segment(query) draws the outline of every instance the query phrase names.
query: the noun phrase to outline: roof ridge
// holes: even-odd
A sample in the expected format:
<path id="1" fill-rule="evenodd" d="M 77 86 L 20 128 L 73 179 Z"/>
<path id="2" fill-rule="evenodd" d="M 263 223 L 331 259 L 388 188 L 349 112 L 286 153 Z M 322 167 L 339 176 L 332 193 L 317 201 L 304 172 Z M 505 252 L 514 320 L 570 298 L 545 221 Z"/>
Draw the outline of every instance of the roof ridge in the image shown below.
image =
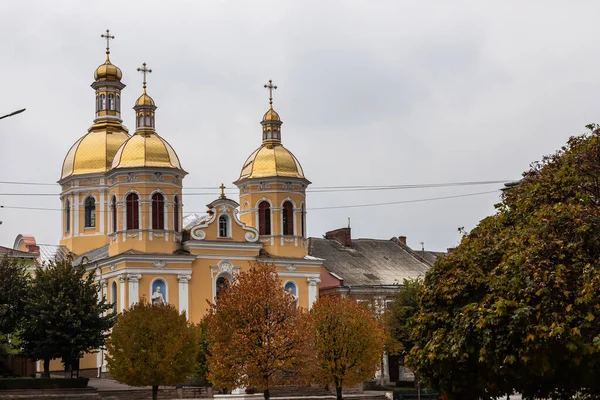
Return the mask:
<path id="1" fill-rule="evenodd" d="M 389 240 L 395 243 L 404 249 L 415 258 L 420 261 L 425 263 L 430 266 L 432 266 L 433 265 L 424 258 L 422 257 L 407 245 L 403 243 L 396 237 L 393 237 Z"/>

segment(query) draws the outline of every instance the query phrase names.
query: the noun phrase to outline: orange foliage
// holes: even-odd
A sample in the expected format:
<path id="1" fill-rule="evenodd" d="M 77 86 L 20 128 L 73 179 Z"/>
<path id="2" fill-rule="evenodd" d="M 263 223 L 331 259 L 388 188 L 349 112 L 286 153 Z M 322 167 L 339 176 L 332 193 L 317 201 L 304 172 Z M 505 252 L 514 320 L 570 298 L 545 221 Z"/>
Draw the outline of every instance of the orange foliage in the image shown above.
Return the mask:
<path id="1" fill-rule="evenodd" d="M 221 292 L 215 304 L 211 304 L 211 313 L 208 317 L 208 346 L 209 380 L 219 387 L 231 389 L 238 387 L 253 387 L 265 391 L 265 399 L 269 396 L 269 388 L 281 385 L 301 382 L 305 378 L 309 361 L 310 335 L 305 312 L 297 308 L 292 296 L 285 292 L 273 266 L 255 263 L 247 272 L 241 273 L 230 286 Z"/>
<path id="2" fill-rule="evenodd" d="M 382 354 L 384 350 L 384 330 L 382 322 L 376 318 L 368 307 L 348 298 L 333 296 L 323 296 L 318 299 L 310 313 L 310 323 L 314 332 L 316 353 L 318 370 L 315 376 L 321 384 L 335 386 L 338 398 L 341 398 L 341 386 L 351 386 L 362 382 L 372 377 L 377 369 Z"/>

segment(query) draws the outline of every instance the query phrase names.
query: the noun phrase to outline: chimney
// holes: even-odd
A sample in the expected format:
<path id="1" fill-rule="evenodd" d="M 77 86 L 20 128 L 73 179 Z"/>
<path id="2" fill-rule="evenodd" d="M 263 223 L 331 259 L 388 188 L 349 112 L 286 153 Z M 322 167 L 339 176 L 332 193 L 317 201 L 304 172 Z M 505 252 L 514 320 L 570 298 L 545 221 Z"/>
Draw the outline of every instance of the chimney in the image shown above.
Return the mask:
<path id="1" fill-rule="evenodd" d="M 351 246 L 351 228 L 347 227 L 348 228 L 342 228 L 327 232 L 326 231 L 325 238 L 329 240 L 336 240 L 345 246 Z"/>
<path id="2" fill-rule="evenodd" d="M 407 237 L 405 236 L 399 236 L 398 239 L 402 244 L 406 245 L 406 241 Z"/>

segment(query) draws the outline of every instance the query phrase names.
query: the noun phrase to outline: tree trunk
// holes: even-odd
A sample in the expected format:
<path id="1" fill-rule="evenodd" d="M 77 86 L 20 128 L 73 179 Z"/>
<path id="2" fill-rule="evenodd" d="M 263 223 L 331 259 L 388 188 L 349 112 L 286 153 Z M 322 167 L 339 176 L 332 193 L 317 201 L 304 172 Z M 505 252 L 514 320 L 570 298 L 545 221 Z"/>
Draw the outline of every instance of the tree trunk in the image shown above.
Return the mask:
<path id="1" fill-rule="evenodd" d="M 264 390 L 264 398 L 265 400 L 269 400 L 270 398 L 270 393 L 268 388 Z"/>
<path id="2" fill-rule="evenodd" d="M 342 400 L 343 396 L 342 398 L 342 387 L 340 386 L 336 386 L 336 399 L 338 400 Z"/>
<path id="3" fill-rule="evenodd" d="M 154 400 L 158 400 L 158 386 L 152 386 L 152 399 Z"/>
<path id="4" fill-rule="evenodd" d="M 43 362 L 43 372 L 42 377 L 49 378 L 50 376 L 50 369 L 49 371 L 50 365 L 50 359 L 44 359 Z"/>

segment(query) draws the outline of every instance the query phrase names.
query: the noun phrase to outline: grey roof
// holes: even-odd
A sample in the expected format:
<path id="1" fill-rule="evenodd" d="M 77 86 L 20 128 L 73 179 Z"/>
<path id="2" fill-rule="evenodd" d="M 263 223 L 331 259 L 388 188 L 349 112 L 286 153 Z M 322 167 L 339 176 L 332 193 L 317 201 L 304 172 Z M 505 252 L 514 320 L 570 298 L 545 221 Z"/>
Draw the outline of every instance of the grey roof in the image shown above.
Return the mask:
<path id="1" fill-rule="evenodd" d="M 87 262 L 91 262 L 102 259 L 108 257 L 108 252 L 109 244 L 104 246 L 84 253 L 79 256 L 74 260 L 74 264 L 77 265 L 83 261 L 84 257 L 87 258 Z"/>
<path id="2" fill-rule="evenodd" d="M 37 257 L 37 253 L 30 253 L 10 248 L 2 246 L 0 246 L 0 256 L 3 256 L 8 255 L 9 257 L 20 258 L 35 258 Z"/>
<path id="3" fill-rule="evenodd" d="M 68 249 L 64 246 L 58 245 L 54 245 L 40 244 L 38 245 L 40 254 L 38 261 L 43 263 L 52 261 L 52 262 L 64 260 L 69 253 Z"/>
<path id="4" fill-rule="evenodd" d="M 372 286 L 402 284 L 404 279 L 414 279 L 424 275 L 430 266 L 407 246 L 394 240 L 362 239 L 351 240 L 351 246 L 344 246 L 334 239 L 311 238 L 310 255 L 324 259 L 323 266 L 329 271 L 343 278 L 345 285 L 356 286 Z"/>
<path id="5" fill-rule="evenodd" d="M 445 255 L 447 253 L 443 252 L 430 251 L 424 250 L 426 251 L 419 250 L 415 250 L 413 249 L 414 252 L 424 259 L 425 259 L 425 261 L 431 265 L 433 265 L 439 256 Z"/>

